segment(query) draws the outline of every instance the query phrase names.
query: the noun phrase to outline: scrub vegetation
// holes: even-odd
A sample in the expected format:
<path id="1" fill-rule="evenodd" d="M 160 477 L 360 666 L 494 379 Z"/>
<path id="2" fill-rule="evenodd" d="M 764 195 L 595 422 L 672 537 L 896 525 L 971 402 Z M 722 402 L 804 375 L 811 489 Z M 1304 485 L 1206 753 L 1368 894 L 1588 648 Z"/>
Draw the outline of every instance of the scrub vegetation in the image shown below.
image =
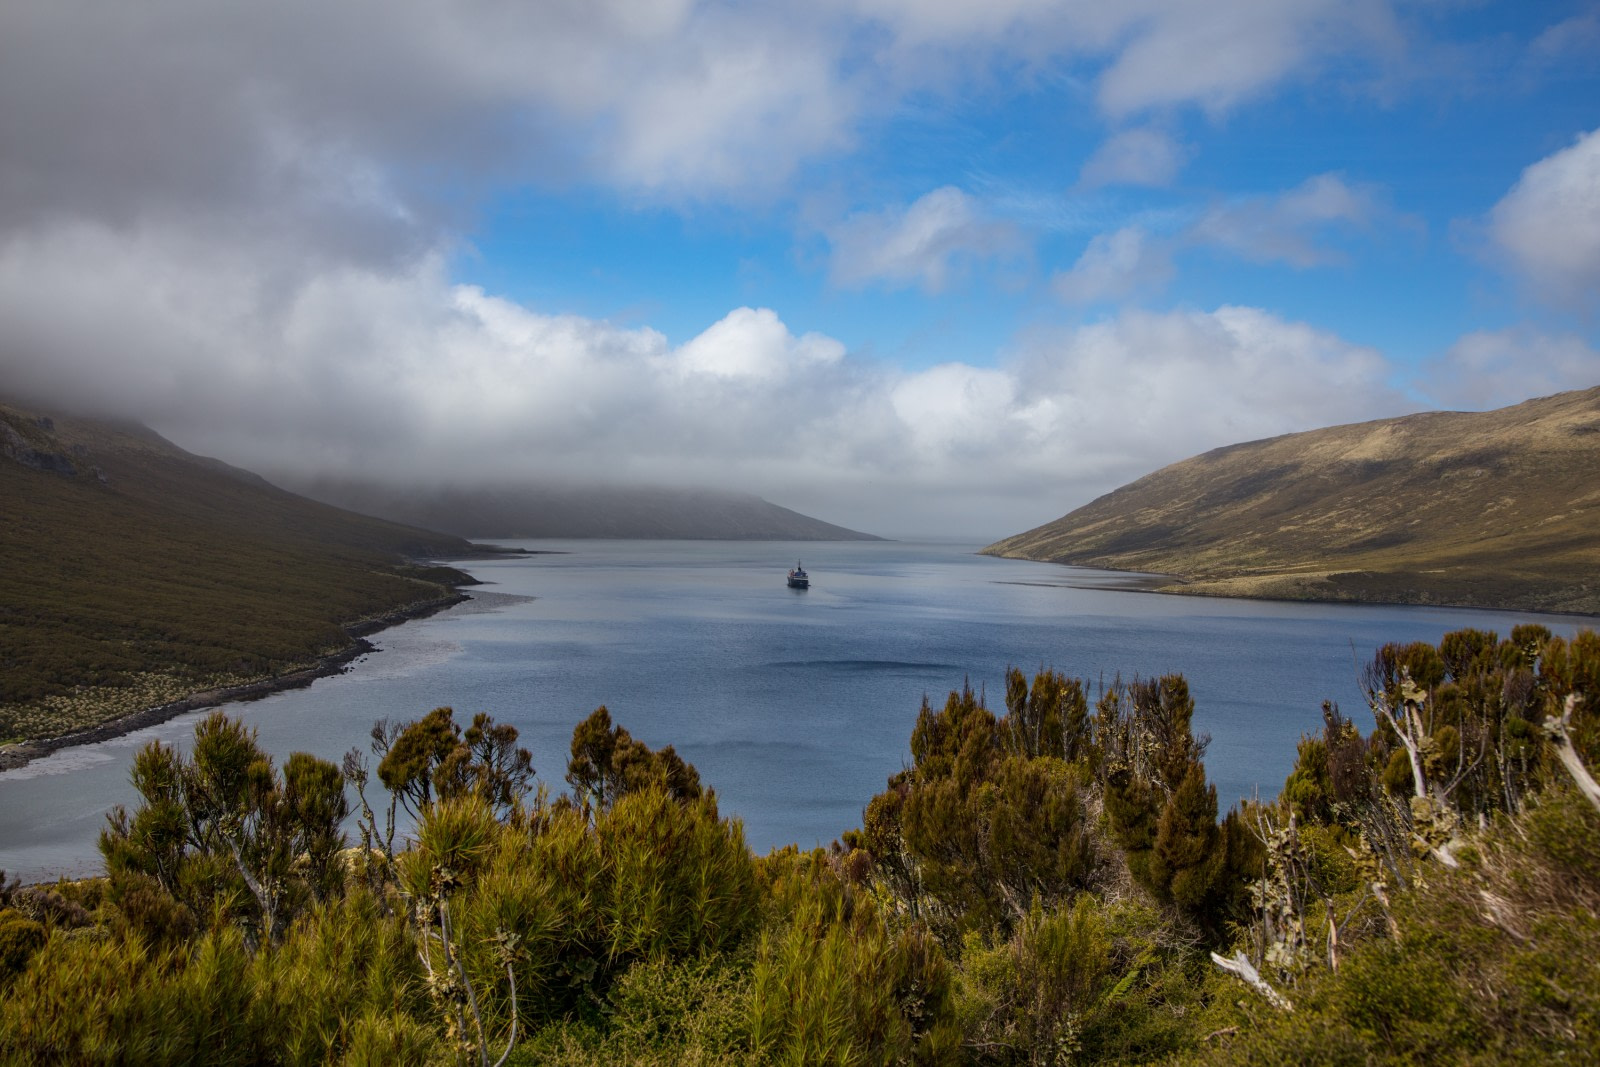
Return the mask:
<path id="1" fill-rule="evenodd" d="M 1371 729 L 1329 705 L 1276 800 L 1219 813 L 1185 681 L 1177 674 L 1099 687 L 1052 671 L 1009 674 L 1002 711 L 965 689 L 922 709 L 911 738 L 912 759 L 832 848 L 754 856 L 694 769 L 669 748 L 651 750 L 599 710 L 575 728 L 564 793 L 540 783 L 513 730 L 481 714 L 465 725 L 447 708 L 373 730 L 370 752 L 352 751 L 340 767 L 298 753 L 276 767 L 247 729 L 217 713 L 201 724 L 189 756 L 152 743 L 134 764 L 139 805 L 112 813 L 101 839 L 105 877 L 47 887 L 4 886 L 0 909 L 0 1059 L 6 1062 L 628 1064 L 1579 1063 L 1600 1043 L 1600 792 L 1589 773 L 1600 758 L 1600 637 L 1585 631 L 1569 642 L 1529 625 L 1506 637 L 1464 630 L 1431 645 L 1385 646 L 1367 669 Z M 397 839 L 395 818 L 413 813 L 415 833 Z"/>
<path id="2" fill-rule="evenodd" d="M 467 576 L 451 568 L 413 564 L 409 557 L 473 554 L 475 548 L 464 541 L 341 511 L 289 494 L 244 471 L 186 453 L 142 427 L 38 414 L 7 404 L 0 404 L 0 577 L 0 743 L 53 737 L 102 724 L 195 693 L 296 671 L 354 647 L 352 632 L 384 618 L 448 601 Z"/>

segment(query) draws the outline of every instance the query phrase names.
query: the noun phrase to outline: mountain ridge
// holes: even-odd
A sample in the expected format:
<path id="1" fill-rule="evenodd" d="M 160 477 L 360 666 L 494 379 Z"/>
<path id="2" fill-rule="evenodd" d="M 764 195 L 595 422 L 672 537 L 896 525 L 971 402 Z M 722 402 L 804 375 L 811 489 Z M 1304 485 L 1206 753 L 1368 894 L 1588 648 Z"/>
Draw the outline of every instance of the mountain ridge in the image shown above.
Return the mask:
<path id="1" fill-rule="evenodd" d="M 702 489 L 639 487 L 529 485 L 411 489 L 387 487 L 376 483 L 324 479 L 289 483 L 303 495 L 355 511 L 472 538 L 510 539 L 535 538 L 580 539 L 798 540 L 805 541 L 880 540 L 877 536 L 841 527 L 769 502 L 752 494 Z"/>
<path id="2" fill-rule="evenodd" d="M 1155 471 L 1053 521 L 987 546 L 985 554 L 1167 575 L 1161 591 L 1284 599 L 1430 604 L 1596 614 L 1600 603 L 1600 387 L 1545 397 L 1489 412 L 1429 412 L 1307 431 L 1217 448 Z"/>

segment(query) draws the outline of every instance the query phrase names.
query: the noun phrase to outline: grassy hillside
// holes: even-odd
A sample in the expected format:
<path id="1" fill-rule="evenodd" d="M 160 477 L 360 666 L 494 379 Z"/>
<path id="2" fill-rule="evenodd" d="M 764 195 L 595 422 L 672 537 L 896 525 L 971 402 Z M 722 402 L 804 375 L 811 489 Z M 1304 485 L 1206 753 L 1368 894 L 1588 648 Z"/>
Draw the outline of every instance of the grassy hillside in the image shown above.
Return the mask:
<path id="1" fill-rule="evenodd" d="M 373 484 L 324 481 L 295 486 L 308 496 L 365 513 L 471 537 L 492 538 L 586 538 L 833 541 L 844 540 L 879 540 L 874 535 L 857 532 L 775 505 L 750 494 L 658 488 L 515 486 L 434 490 L 400 489 Z"/>
<path id="2" fill-rule="evenodd" d="M 1053 522 L 989 546 L 988 554 L 1174 575 L 1171 591 L 1297 599 L 1430 603 L 1588 613 L 1600 610 L 1600 390 L 1565 393 L 1486 413 L 1429 413 L 1307 432 L 1218 449 L 1163 468 Z"/>
<path id="3" fill-rule="evenodd" d="M 470 554 L 468 542 L 345 512 L 283 491 L 246 472 L 188 454 L 143 427 L 40 413 L 0 403 L 0 629 L 0 741 L 49 737 L 98 724 L 193 692 L 281 673 L 352 645 L 345 626 L 450 596 L 459 571 L 410 565 L 408 556 Z"/>

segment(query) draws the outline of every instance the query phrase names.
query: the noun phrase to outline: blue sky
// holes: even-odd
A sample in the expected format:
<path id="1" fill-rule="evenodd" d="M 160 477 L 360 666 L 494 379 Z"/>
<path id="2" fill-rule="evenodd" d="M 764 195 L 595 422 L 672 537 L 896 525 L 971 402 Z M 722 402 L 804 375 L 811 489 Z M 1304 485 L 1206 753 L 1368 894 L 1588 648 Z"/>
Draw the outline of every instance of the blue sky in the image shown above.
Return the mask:
<path id="1" fill-rule="evenodd" d="M 998 354 L 1029 324 L 1083 321 L 1115 310 L 1129 295 L 1070 302 L 1049 291 L 1050 276 L 1072 266 L 1096 236 L 1134 225 L 1170 239 L 1210 211 L 1270 201 L 1316 178 L 1332 178 L 1357 191 L 1369 213 L 1361 219 L 1332 219 L 1303 233 L 1307 263 L 1266 260 L 1204 245 L 1185 251 L 1168 284 L 1131 294 L 1142 306 L 1252 304 L 1332 326 L 1407 363 L 1443 352 L 1466 330 L 1531 321 L 1578 330 L 1594 324 L 1523 298 L 1480 248 L 1475 226 L 1531 163 L 1565 148 L 1600 121 L 1600 34 L 1591 4 L 1467 9 L 1420 26 L 1440 33 L 1429 45 L 1477 50 L 1481 56 L 1402 85 L 1403 72 L 1355 71 L 1323 81 L 1286 83 L 1220 113 L 1180 106 L 1120 128 L 1094 111 L 1090 83 L 1051 71 L 926 94 L 860 125 L 850 151 L 827 153 L 801 167 L 788 187 L 754 202 L 643 196 L 633 189 L 600 186 L 513 188 L 490 200 L 452 268 L 458 278 L 528 302 L 661 328 L 673 342 L 687 341 L 734 302 L 781 308 L 792 327 L 822 329 L 851 346 L 912 366 Z M 905 207 L 941 187 L 959 190 L 986 219 L 1016 227 L 1015 247 L 997 261 L 970 258 L 938 288 L 895 277 L 843 277 L 829 267 L 828 219 Z M 1085 169 L 1110 140 L 1131 132 L 1168 149 L 1168 171 L 1139 180 L 1085 180 Z M 1542 32 L 1574 18 L 1574 41 L 1560 56 L 1540 66 L 1527 55 Z"/>
<path id="2" fill-rule="evenodd" d="M 998 537 L 1052 518 L 1162 464 L 1239 440 L 1433 408 L 1487 408 L 1600 382 L 1600 6 L 1592 2 L 1499 3 L 1440 0 L 1134 0 L 1118 5 L 1032 0 L 827 0 L 757 5 L 666 0 L 435 5 L 404 0 L 234 8 L 167 0 L 117 10 L 78 0 L 18 0 L 0 16 L 0 366 L 11 391 L 145 418 L 182 444 L 287 479 L 322 474 L 451 483 L 555 480 L 726 486 L 874 532 Z"/>

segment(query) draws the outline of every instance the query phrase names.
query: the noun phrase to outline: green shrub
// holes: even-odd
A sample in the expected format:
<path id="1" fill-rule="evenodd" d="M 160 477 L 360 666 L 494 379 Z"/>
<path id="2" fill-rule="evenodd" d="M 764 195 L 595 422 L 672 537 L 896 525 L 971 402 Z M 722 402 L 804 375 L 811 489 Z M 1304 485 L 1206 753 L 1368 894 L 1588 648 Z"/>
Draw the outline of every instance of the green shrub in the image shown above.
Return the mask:
<path id="1" fill-rule="evenodd" d="M 156 1005 L 169 982 L 174 960 L 164 952 L 150 953 L 138 939 L 85 942 L 56 938 L 48 942 L 36 961 L 12 986 L 0 1005 L 0 1061 L 19 1064 L 91 1063 L 112 1062 L 162 1064 L 179 1062 L 176 1044 L 187 1038 L 180 1028 L 191 1021 L 183 1016 L 162 1019 Z"/>
<path id="2" fill-rule="evenodd" d="M 765 862 L 780 920 L 761 937 L 752 979 L 751 1040 L 758 1055 L 779 1064 L 952 1063 L 959 1059 L 960 1033 L 952 1012 L 950 968 L 937 942 L 923 926 L 914 924 L 893 930 L 873 900 L 838 877 L 821 851 L 805 856 L 778 854 Z"/>
<path id="3" fill-rule="evenodd" d="M 682 802 L 655 785 L 624 795 L 591 824 L 582 810 L 558 804 L 497 829 L 481 862 L 474 860 L 454 909 L 462 954 L 475 987 L 494 1019 L 509 1021 L 503 968 L 493 947 L 503 931 L 516 939 L 514 967 L 524 1027 L 533 1028 L 573 1010 L 591 1010 L 602 1003 L 613 979 L 637 961 L 679 961 L 732 950 L 752 936 L 761 915 L 759 887 L 740 823 L 720 818 L 713 795 Z"/>
<path id="4" fill-rule="evenodd" d="M 433 1036 L 418 1046 L 419 1034 L 433 1034 L 432 1015 L 424 987 L 414 932 L 402 916 L 392 914 L 371 894 L 358 890 L 302 917 L 277 950 L 257 955 L 251 964 L 253 991 L 250 1010 L 280 1063 L 321 1064 L 335 1057 L 341 1050 L 367 1049 L 357 1055 L 378 1056 L 385 1047 L 404 1050 L 433 1047 Z"/>
<path id="5" fill-rule="evenodd" d="M 21 973 L 45 943 L 46 933 L 44 925 L 23 915 L 15 910 L 0 910 L 0 987 Z"/>
<path id="6" fill-rule="evenodd" d="M 146 745 L 135 757 L 131 778 L 143 801 L 131 815 L 120 806 L 113 810 L 98 843 L 117 896 L 163 938 L 185 925 L 181 913 L 148 899 L 152 884 L 195 917 L 238 923 L 254 941 L 276 942 L 297 913 L 341 890 L 344 879 L 336 857 L 344 842 L 339 826 L 348 811 L 340 768 L 303 753 L 292 754 L 280 775 L 258 743 L 255 731 L 216 711 L 197 724 L 193 751 L 188 757 L 157 741 Z"/>
<path id="7" fill-rule="evenodd" d="M 349 1041 L 340 1063 L 344 1067 L 419 1067 L 439 1063 L 445 1059 L 441 1041 L 431 1027 L 409 1016 L 391 1014 L 380 1009 L 368 1009 L 351 1024 Z"/>
<path id="8" fill-rule="evenodd" d="M 335 1061 L 358 1040 L 357 1021 L 381 1015 L 392 1019 L 395 1033 L 417 1035 L 428 1016 L 413 940 L 404 921 L 386 915 L 372 898 L 360 893 L 301 918 L 276 950 L 251 954 L 240 930 L 223 927 L 176 950 L 151 948 L 138 936 L 99 939 L 51 938 L 34 966 L 17 978 L 0 1007 L 0 1063 L 112 1062 L 158 1064 L 269 1062 L 312 1065 Z M 382 1032 L 367 1035 L 369 1049 Z"/>
<path id="9" fill-rule="evenodd" d="M 644 960 L 620 976 L 608 996 L 601 1023 L 563 1021 L 551 1025 L 529 1039 L 512 1058 L 514 1063 L 603 1067 L 619 1064 L 683 1067 L 750 1064 L 748 960 L 741 957 L 707 957 L 687 961 Z"/>
<path id="10" fill-rule="evenodd" d="M 1156 909 L 1136 901 L 1109 902 L 1087 893 L 1052 911 L 1036 906 L 1008 940 L 988 946 L 976 932 L 968 934 L 958 967 L 956 1009 L 967 1049 L 977 1062 L 999 1064 L 1136 1063 L 1160 1060 L 1193 1045 L 1198 1035 L 1217 1026 L 1210 1003 L 1217 984 Z"/>
<path id="11" fill-rule="evenodd" d="M 759 916 L 755 874 L 739 821 L 720 819 L 714 795 L 706 795 L 681 803 L 662 787 L 654 786 L 626 794 L 595 824 L 603 862 L 611 877 L 611 896 L 605 907 L 610 956 L 620 960 L 672 958 L 723 951 L 738 944 L 752 931 Z"/>
<path id="12" fill-rule="evenodd" d="M 516 747 L 517 731 L 508 724 L 496 724 L 486 713 L 478 713 L 464 733 L 455 722 L 451 707 L 438 707 L 419 720 L 390 729 L 381 721 L 373 731 L 374 746 L 381 758 L 377 770 L 380 781 L 412 815 L 419 815 L 435 800 L 453 800 L 472 794 L 490 806 L 499 818 L 508 815 L 528 794 L 534 772 L 528 749 Z"/>
<path id="13" fill-rule="evenodd" d="M 1088 743 L 1080 683 L 1044 671 L 1029 689 L 1019 671 L 1008 674 L 1008 716 L 997 721 L 970 687 L 950 694 L 942 710 L 935 710 L 925 699 L 910 741 L 915 765 L 891 779 L 887 790 L 870 801 L 859 840 L 879 861 L 883 872 L 903 895 L 934 897 L 934 911 L 960 930 L 1013 924 L 1036 894 L 1051 902 L 1092 885 L 1100 875 L 1104 860 L 1085 808 L 1084 789 L 1090 775 L 1084 763 L 1069 763 L 1063 756 L 1069 749 L 1086 761 Z"/>
<path id="14" fill-rule="evenodd" d="M 699 798 L 703 794 L 698 772 L 681 758 L 669 744 L 657 752 L 636 739 L 622 726 L 613 726 L 608 709 L 602 705 L 574 729 L 566 779 L 572 787 L 574 800 L 586 809 L 597 812 L 609 809 L 624 795 L 653 786 L 664 790 L 677 799 L 686 801 Z"/>
<path id="15" fill-rule="evenodd" d="M 1473 840 L 1474 862 L 1457 870 L 1430 868 L 1426 881 L 1394 896 L 1393 913 L 1399 936 L 1375 936 L 1347 943 L 1337 972 L 1322 967 L 1308 972 L 1296 992 L 1293 1014 L 1274 1012 L 1256 1000 L 1244 1025 L 1219 1048 L 1195 1053 L 1197 1059 L 1220 1064 L 1435 1062 L 1477 1064 L 1583 1062 L 1600 1039 L 1600 843 L 1600 813 L 1572 790 L 1556 789 L 1542 792 L 1521 816 L 1500 816 Z"/>
<path id="16" fill-rule="evenodd" d="M 196 930 L 198 923 L 190 908 L 170 894 L 154 877 L 134 871 L 120 871 L 108 878 L 106 897 L 109 907 L 111 928 L 123 936 L 137 936 L 154 947 L 176 947 L 184 943 Z"/>

